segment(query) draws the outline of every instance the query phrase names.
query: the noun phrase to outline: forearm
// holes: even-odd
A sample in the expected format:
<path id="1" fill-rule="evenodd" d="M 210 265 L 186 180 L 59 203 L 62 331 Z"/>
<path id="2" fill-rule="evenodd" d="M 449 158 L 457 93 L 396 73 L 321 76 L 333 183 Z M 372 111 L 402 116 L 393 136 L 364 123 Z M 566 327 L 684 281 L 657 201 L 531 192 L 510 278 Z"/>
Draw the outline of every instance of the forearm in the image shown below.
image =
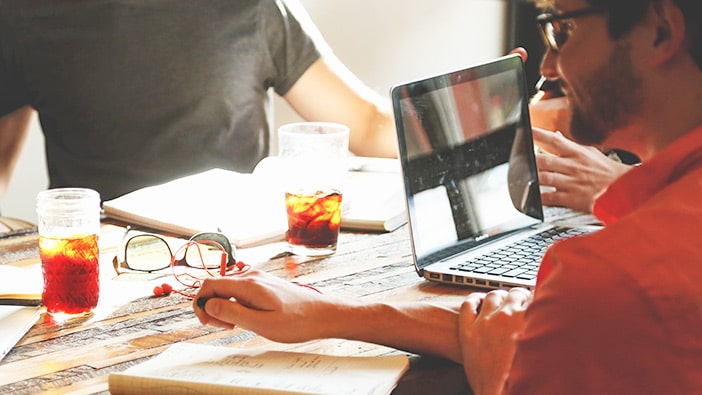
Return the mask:
<path id="1" fill-rule="evenodd" d="M 350 150 L 355 154 L 360 156 L 397 158 L 397 139 L 391 101 L 386 97 L 380 95 L 357 77 L 336 57 L 327 57 L 324 62 L 331 74 L 330 79 L 338 81 L 329 84 L 329 92 L 335 93 L 338 103 L 332 108 L 328 109 L 335 119 L 347 124 L 351 130 L 349 145 Z"/>
<path id="2" fill-rule="evenodd" d="M 225 328 L 242 327 L 274 341 L 288 343 L 303 342 L 317 339 L 336 338 L 355 340 L 384 345 L 419 354 L 428 354 L 445 357 L 458 362 L 462 361 L 458 335 L 458 319 L 460 306 L 431 304 L 424 302 L 398 303 L 368 302 L 337 294 L 318 293 L 258 270 L 251 270 L 241 276 L 204 280 L 195 300 L 194 310 L 201 323 Z"/>
<path id="3" fill-rule="evenodd" d="M 364 84 L 347 69 L 335 58 L 318 60 L 303 74 L 284 97 L 294 110 L 307 121 L 321 121 L 342 123 L 350 128 L 350 149 L 355 155 L 383 157 L 397 157 L 397 146 L 393 115 L 389 100 L 379 95 Z"/>
<path id="4" fill-rule="evenodd" d="M 21 150 L 28 135 L 29 127 L 33 113 L 33 109 L 29 107 L 24 107 L 9 114 L 0 117 L 0 197 L 4 194 L 9 185 L 13 171 L 19 158 Z"/>
<path id="5" fill-rule="evenodd" d="M 320 337 L 331 337 L 362 341 L 384 345 L 413 353 L 440 356 L 461 363 L 461 354 L 458 336 L 458 306 L 451 307 L 419 302 L 398 304 L 382 303 L 343 302 L 331 304 L 329 309 L 321 309 L 320 313 L 324 317 L 324 331 Z"/>
<path id="6" fill-rule="evenodd" d="M 390 108 L 381 104 L 374 104 L 371 100 L 367 104 L 367 115 L 359 120 L 356 127 L 364 133 L 358 133 L 351 138 L 350 145 L 350 150 L 355 154 L 360 156 L 396 158 L 398 156 L 397 147 L 397 137 L 394 122 Z"/>

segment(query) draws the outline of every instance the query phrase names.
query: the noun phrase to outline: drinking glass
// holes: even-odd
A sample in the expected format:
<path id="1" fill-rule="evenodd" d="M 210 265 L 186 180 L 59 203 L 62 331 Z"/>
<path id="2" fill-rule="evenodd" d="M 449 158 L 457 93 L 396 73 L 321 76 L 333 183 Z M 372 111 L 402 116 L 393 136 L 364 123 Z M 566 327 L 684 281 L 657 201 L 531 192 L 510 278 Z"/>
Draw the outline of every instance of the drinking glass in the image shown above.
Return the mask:
<path id="1" fill-rule="evenodd" d="M 100 229 L 100 196 L 96 191 L 84 188 L 58 188 L 41 191 L 37 196 L 37 203 L 39 246 L 44 282 L 42 302 L 52 316 L 59 317 L 89 313 L 97 306 L 99 295 L 99 258 L 98 237 Z"/>
<path id="2" fill-rule="evenodd" d="M 291 253 L 306 256 L 321 256 L 333 254 L 336 250 L 341 221 L 341 216 L 343 183 L 347 169 L 347 162 L 349 138 L 349 128 L 342 124 L 319 122 L 303 122 L 284 125 L 279 128 L 279 154 L 282 166 L 288 224 L 286 239 Z"/>

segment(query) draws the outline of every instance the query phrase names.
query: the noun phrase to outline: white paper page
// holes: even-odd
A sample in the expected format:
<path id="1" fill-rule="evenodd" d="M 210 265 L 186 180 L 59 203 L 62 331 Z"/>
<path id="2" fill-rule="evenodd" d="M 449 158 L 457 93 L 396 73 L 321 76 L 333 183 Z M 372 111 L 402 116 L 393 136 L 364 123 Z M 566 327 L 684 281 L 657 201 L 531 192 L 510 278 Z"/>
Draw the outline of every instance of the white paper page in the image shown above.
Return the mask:
<path id="1" fill-rule="evenodd" d="M 41 311 L 40 307 L 4 306 L 0 306 L 0 361 L 31 328 L 40 316 Z"/>
<path id="2" fill-rule="evenodd" d="M 166 379 L 227 385 L 235 387 L 264 389 L 314 394 L 337 394 L 341 395 L 362 394 L 387 394 L 392 390 L 400 376 L 408 367 L 408 358 L 403 355 L 383 357 L 337 357 L 325 355 L 245 349 L 245 350 L 185 343 L 177 343 L 155 358 L 126 370 L 125 375 L 162 378 Z"/>
<path id="3" fill-rule="evenodd" d="M 105 212 L 109 215 L 128 222 L 130 217 L 136 221 L 134 216 L 141 217 L 138 223 L 178 233 L 191 233 L 220 230 L 228 236 L 234 244 L 243 246 L 273 239 L 282 239 L 287 228 L 284 201 L 284 197 L 276 193 L 266 184 L 256 180 L 251 174 L 245 174 L 219 169 L 213 169 L 208 171 L 179 179 L 163 184 L 142 189 L 104 203 Z"/>
<path id="4" fill-rule="evenodd" d="M 30 299 L 41 299 L 43 284 L 43 278 L 40 265 L 30 268 L 18 267 L 5 264 L 0 266 L 0 300 L 4 297 L 8 297 Z"/>

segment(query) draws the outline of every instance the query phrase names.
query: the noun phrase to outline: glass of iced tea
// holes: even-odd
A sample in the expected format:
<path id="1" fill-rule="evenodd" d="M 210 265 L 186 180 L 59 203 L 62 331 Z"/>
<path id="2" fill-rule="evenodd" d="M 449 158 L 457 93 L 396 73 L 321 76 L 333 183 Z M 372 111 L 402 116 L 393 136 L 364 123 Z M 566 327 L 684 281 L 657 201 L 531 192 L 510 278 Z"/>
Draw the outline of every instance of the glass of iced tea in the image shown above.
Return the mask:
<path id="1" fill-rule="evenodd" d="M 84 188 L 58 188 L 40 192 L 37 196 L 37 206 L 40 254 L 44 279 L 42 302 L 52 316 L 61 318 L 89 313 L 97 306 L 99 295 L 99 259 L 98 236 L 100 228 L 100 197 L 96 191 Z"/>
<path id="2" fill-rule="evenodd" d="M 303 122 L 280 126 L 278 137 L 279 154 L 282 166 L 288 223 L 286 238 L 291 252 L 297 255 L 312 256 L 320 256 L 332 254 L 336 251 L 339 232 L 341 224 L 342 192 L 347 166 L 349 127 L 340 124 L 320 122 Z"/>

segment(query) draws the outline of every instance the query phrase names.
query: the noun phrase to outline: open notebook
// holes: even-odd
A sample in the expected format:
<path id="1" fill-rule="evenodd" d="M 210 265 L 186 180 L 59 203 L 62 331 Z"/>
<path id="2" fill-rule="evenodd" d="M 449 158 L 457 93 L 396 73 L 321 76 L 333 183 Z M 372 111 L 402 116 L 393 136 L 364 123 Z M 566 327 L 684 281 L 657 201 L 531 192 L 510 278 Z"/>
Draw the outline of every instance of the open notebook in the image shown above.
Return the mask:
<path id="1" fill-rule="evenodd" d="M 552 220 L 544 220 L 529 117 L 527 93 L 522 62 L 519 56 L 511 55 L 490 62 L 393 87 L 392 94 L 409 219 L 411 241 L 416 269 L 421 276 L 433 281 L 490 288 L 504 288 L 514 286 L 533 287 L 541 258 L 546 247 L 557 239 L 595 230 L 594 226 L 581 226 L 580 215 L 565 215 L 572 223 L 563 222 L 557 227 Z"/>
<path id="2" fill-rule="evenodd" d="M 41 306 L 41 295 L 43 284 L 43 279 L 40 268 L 36 267 L 31 268 L 17 267 L 7 264 L 0 264 L 0 360 L 4 357 L 25 335 L 39 318 L 43 310 Z"/>
<path id="3" fill-rule="evenodd" d="M 287 219 L 285 211 L 284 193 L 280 188 L 276 157 L 269 157 L 259 162 L 252 175 L 221 169 L 213 169 L 158 185 L 141 189 L 102 203 L 104 214 L 132 225 L 141 225 L 189 237 L 198 232 L 220 230 L 229 237 L 231 242 L 240 248 L 253 246 L 283 239 L 287 228 Z M 343 192 L 342 229 L 385 232 L 393 231 L 407 222 L 399 165 L 395 159 L 352 157 Z"/>
<path id="4" fill-rule="evenodd" d="M 42 312 L 42 308 L 37 306 L 0 306 L 0 359 L 1 361 L 25 335 L 38 320 Z"/>
<path id="5" fill-rule="evenodd" d="M 340 356 L 260 349 L 246 349 L 185 343 L 176 343 L 155 357 L 119 373 L 111 373 L 108 380 L 110 392 L 116 394 L 293 394 L 385 395 L 390 393 L 409 366 L 409 360 L 406 355 L 366 356 Z"/>

